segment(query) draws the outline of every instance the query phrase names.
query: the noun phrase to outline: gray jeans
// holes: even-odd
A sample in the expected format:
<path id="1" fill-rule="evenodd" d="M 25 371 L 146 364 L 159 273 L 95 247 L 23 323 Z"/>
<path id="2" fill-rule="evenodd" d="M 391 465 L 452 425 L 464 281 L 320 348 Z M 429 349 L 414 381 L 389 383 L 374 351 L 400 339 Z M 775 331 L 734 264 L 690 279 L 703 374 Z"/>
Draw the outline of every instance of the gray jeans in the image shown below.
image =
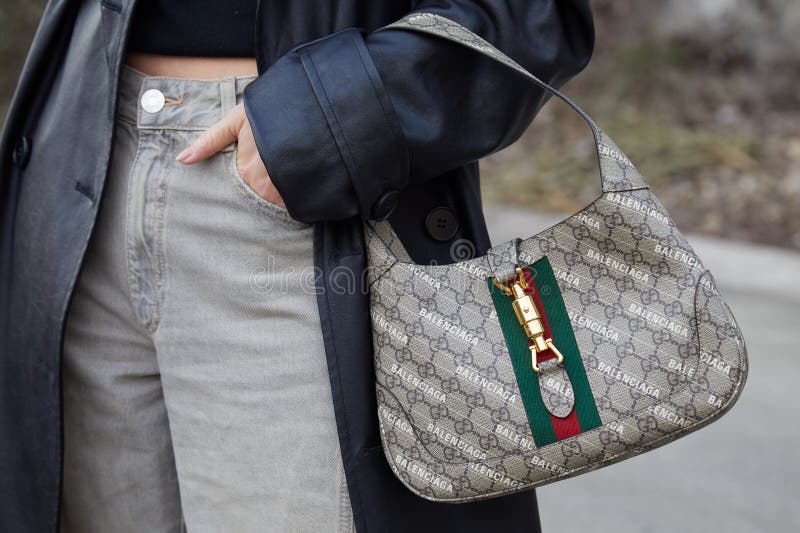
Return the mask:
<path id="1" fill-rule="evenodd" d="M 257 197 L 236 171 L 236 144 L 203 162 L 187 167 L 173 160 L 180 150 L 240 101 L 250 77 L 203 80 L 147 76 L 125 65 L 122 72 L 112 161 L 97 222 L 68 314 L 63 350 L 64 466 L 61 531 L 66 533 L 117 532 L 224 532 L 277 531 L 352 532 L 353 524 L 341 459 L 313 281 L 312 226 L 293 220 L 286 210 Z"/>

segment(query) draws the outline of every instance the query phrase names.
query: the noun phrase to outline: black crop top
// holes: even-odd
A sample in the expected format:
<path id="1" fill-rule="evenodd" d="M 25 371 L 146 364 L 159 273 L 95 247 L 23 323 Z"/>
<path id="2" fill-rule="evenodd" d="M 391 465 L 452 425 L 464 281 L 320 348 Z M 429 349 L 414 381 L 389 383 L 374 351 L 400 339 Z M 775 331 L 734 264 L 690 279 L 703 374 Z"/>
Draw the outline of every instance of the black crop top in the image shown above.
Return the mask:
<path id="1" fill-rule="evenodd" d="M 127 50 L 169 55 L 227 57 L 255 57 L 255 14 L 257 0 L 194 0 L 190 3 L 173 0 L 137 0 L 130 29 Z"/>

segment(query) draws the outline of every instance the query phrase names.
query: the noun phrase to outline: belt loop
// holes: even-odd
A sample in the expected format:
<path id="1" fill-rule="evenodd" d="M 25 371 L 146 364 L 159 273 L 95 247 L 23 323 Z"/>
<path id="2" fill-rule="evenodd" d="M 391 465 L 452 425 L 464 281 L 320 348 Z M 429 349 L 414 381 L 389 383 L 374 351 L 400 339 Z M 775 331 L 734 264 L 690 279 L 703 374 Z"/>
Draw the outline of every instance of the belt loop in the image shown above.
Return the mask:
<path id="1" fill-rule="evenodd" d="M 236 104 L 235 85 L 235 79 L 231 77 L 227 77 L 219 80 L 219 84 L 221 108 L 221 118 L 227 115 Z M 234 145 L 230 144 L 221 151 L 226 152 L 234 151 Z"/>
<path id="2" fill-rule="evenodd" d="M 219 86 L 220 88 L 220 97 L 221 101 L 222 115 L 220 118 L 224 117 L 236 105 L 235 84 L 235 78 L 231 77 L 227 77 L 220 80 Z"/>
<path id="3" fill-rule="evenodd" d="M 243 102 L 244 96 L 244 91 L 247 85 L 253 81 L 258 77 L 256 76 L 242 76 L 236 78 L 235 83 L 235 99 L 237 104 Z"/>

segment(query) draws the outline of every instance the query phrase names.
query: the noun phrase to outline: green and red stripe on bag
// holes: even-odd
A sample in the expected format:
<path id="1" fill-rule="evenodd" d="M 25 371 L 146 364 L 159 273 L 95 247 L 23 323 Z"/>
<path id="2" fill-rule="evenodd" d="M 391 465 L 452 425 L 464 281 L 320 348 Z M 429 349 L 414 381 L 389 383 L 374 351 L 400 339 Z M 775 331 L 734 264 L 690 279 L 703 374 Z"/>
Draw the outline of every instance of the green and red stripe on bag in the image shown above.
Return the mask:
<path id="1" fill-rule="evenodd" d="M 540 376 L 532 370 L 530 343 L 512 308 L 512 298 L 495 285 L 491 276 L 487 281 L 508 348 L 523 403 L 536 445 L 540 447 L 571 437 L 600 426 L 601 422 L 588 381 L 569 317 L 548 258 L 544 257 L 521 269 L 526 282 L 525 293 L 531 295 L 542 316 L 545 338 L 551 338 L 564 356 L 563 366 L 569 377 L 574 394 L 574 407 L 566 417 L 558 417 L 550 413 L 545 406 L 541 394 L 539 383 Z M 557 356 L 549 349 L 537 355 L 538 365 Z M 516 281 L 516 277 L 508 282 Z"/>

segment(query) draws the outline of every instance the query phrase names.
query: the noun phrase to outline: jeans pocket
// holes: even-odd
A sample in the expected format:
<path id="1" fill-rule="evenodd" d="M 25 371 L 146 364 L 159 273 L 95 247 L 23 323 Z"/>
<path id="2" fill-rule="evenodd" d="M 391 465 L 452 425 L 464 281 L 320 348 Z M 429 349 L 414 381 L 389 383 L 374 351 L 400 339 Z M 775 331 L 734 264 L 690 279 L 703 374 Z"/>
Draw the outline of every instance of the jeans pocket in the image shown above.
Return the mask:
<path id="1" fill-rule="evenodd" d="M 241 191 L 250 202 L 258 206 L 269 214 L 278 215 L 293 222 L 304 226 L 309 225 L 291 218 L 286 208 L 263 198 L 252 189 L 238 170 L 238 142 L 233 142 L 234 149 L 223 153 L 227 154 L 230 159 L 228 166 L 231 175 L 234 179 L 236 188 Z"/>

